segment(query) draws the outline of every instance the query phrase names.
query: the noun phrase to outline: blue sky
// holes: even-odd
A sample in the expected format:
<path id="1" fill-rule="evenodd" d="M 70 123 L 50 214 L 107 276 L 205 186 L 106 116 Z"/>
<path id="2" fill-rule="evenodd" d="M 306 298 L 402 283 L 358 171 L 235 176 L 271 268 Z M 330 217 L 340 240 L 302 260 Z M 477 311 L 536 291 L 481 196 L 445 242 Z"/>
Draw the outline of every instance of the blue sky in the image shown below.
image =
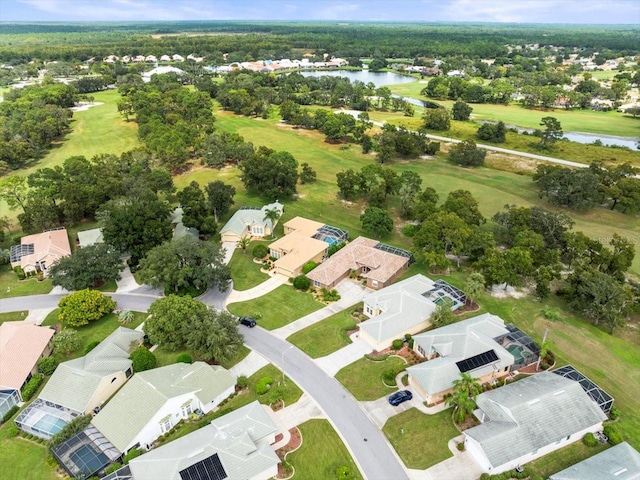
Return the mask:
<path id="1" fill-rule="evenodd" d="M 302 20 L 355 21 L 409 21 L 448 22 L 455 21 L 480 22 L 563 23 L 640 24 L 640 0 L 289 0 L 49 0 L 0 0 L 0 21 L 140 21 L 163 20 Z"/>

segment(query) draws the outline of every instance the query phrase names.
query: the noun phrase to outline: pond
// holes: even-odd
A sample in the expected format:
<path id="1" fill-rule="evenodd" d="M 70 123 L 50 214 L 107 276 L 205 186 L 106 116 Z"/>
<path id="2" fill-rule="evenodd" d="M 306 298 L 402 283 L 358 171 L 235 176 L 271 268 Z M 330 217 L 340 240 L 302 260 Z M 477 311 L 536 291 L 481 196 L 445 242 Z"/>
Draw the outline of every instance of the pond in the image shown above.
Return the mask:
<path id="1" fill-rule="evenodd" d="M 306 77 L 317 77 L 326 76 L 343 77 L 347 78 L 352 82 L 357 80 L 366 84 L 372 82 L 377 88 L 383 86 L 395 84 L 409 83 L 417 81 L 414 77 L 406 76 L 390 72 L 373 72 L 366 70 L 361 70 L 357 71 L 351 70 L 333 70 L 329 71 L 303 71 L 299 73 Z"/>

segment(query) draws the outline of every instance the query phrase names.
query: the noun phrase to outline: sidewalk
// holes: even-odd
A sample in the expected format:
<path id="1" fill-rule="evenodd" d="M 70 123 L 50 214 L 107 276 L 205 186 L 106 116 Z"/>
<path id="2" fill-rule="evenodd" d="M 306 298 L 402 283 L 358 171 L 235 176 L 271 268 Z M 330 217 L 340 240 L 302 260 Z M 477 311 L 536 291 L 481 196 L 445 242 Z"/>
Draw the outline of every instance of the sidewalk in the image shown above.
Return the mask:
<path id="1" fill-rule="evenodd" d="M 229 371 L 233 376 L 237 377 L 243 375 L 248 377 L 252 375 L 256 372 L 261 368 L 269 364 L 269 363 L 266 359 L 256 352 L 252 350 L 247 356 L 237 364 L 230 368 Z"/>
<path id="2" fill-rule="evenodd" d="M 279 287 L 288 283 L 288 279 L 286 277 L 279 275 L 274 275 L 274 276 L 263 282 L 257 286 L 247 290 L 241 291 L 233 290 L 229 296 L 227 297 L 226 304 L 248 301 L 263 296 Z"/>
<path id="3" fill-rule="evenodd" d="M 24 318 L 23 322 L 29 324 L 41 325 L 46 318 L 55 308 L 45 308 L 41 309 L 37 309 L 29 310 L 28 315 Z"/>
<path id="4" fill-rule="evenodd" d="M 359 283 L 346 279 L 336 286 L 336 289 L 342 297 L 339 301 L 326 306 L 278 329 L 273 330 L 271 333 L 283 339 L 287 338 L 291 335 L 309 326 L 319 322 L 327 318 L 360 302 L 366 293 L 368 293 L 366 288 Z"/>
<path id="5" fill-rule="evenodd" d="M 306 392 L 301 397 L 297 402 L 274 413 L 269 407 L 268 410 L 269 415 L 276 425 L 279 431 L 285 437 L 271 446 L 275 450 L 287 445 L 291 437 L 289 430 L 311 419 L 320 418 L 327 418 L 325 414 L 311 397 Z"/>
<path id="6" fill-rule="evenodd" d="M 315 359 L 315 363 L 330 376 L 333 377 L 342 368 L 360 359 L 366 354 L 371 353 L 374 349 L 366 342 L 359 338 L 357 331 L 349 337 L 352 339 L 353 343 L 327 356 Z"/>
<path id="7" fill-rule="evenodd" d="M 464 436 L 460 435 L 448 441 L 448 448 L 452 453 L 453 457 L 443 461 L 425 470 L 409 470 L 410 477 L 414 480 L 442 480 L 446 479 L 465 480 L 477 480 L 483 472 L 479 465 L 474 461 L 472 457 L 467 451 L 461 452 L 457 450 L 456 445 L 464 440 Z"/>

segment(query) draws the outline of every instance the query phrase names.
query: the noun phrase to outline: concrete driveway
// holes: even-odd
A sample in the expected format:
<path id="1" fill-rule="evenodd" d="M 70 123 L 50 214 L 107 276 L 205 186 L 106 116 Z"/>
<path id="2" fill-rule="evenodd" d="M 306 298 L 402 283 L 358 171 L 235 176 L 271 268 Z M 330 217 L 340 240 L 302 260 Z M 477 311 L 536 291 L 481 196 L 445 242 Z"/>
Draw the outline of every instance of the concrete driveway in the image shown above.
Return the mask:
<path id="1" fill-rule="evenodd" d="M 425 470 L 408 470 L 412 480 L 477 480 L 483 472 L 477 463 L 476 463 L 468 452 L 459 452 L 456 448 L 457 443 L 463 441 L 465 436 L 461 435 L 448 441 L 448 447 L 453 456 Z"/>
<path id="2" fill-rule="evenodd" d="M 274 275 L 257 286 L 250 289 L 241 291 L 233 290 L 227 298 L 226 304 L 248 301 L 266 295 L 280 286 L 288 283 L 288 278 L 280 275 Z"/>
<path id="3" fill-rule="evenodd" d="M 268 360 L 258 353 L 252 350 L 244 359 L 229 369 L 229 371 L 233 376 L 237 377 L 243 375 L 248 377 L 252 375 L 260 369 L 265 366 L 269 364 Z"/>
<path id="4" fill-rule="evenodd" d="M 354 333 L 351 337 L 353 343 L 346 346 L 329 355 L 315 359 L 315 363 L 326 373 L 331 376 L 335 376 L 337 372 L 346 366 L 360 359 L 366 354 L 370 353 L 374 350 L 368 343 L 358 337 L 358 333 Z"/>
<path id="5" fill-rule="evenodd" d="M 397 406 L 389 405 L 388 398 L 395 390 L 389 388 L 389 394 L 374 401 L 366 401 L 360 402 L 365 411 L 379 428 L 382 428 L 389 418 L 415 407 L 416 408 L 421 404 L 420 399 L 416 397 L 415 392 L 412 400 L 404 402 Z M 406 387 L 404 388 L 410 390 L 410 389 Z"/>
<path id="6" fill-rule="evenodd" d="M 237 246 L 237 242 L 222 242 L 222 247 L 225 249 L 224 264 L 228 265 L 234 253 Z"/>

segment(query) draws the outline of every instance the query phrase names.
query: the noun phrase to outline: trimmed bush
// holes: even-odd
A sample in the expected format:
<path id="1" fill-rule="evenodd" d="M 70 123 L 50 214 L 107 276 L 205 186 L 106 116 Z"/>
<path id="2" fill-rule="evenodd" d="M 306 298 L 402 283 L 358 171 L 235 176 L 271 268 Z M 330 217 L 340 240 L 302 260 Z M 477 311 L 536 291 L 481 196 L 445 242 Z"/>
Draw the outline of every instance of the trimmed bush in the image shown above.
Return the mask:
<path id="1" fill-rule="evenodd" d="M 403 346 L 404 343 L 402 339 L 394 339 L 392 343 L 392 349 L 398 351 L 396 350 L 400 350 Z"/>
<path id="2" fill-rule="evenodd" d="M 491 477 L 490 474 L 486 473 L 482 473 L 480 477 L 480 480 L 490 480 Z"/>
<path id="3" fill-rule="evenodd" d="M 13 405 L 2 418 L 1 422 L 4 423 L 13 417 L 13 416 L 19 409 L 20 408 L 16 405 Z"/>
<path id="4" fill-rule="evenodd" d="M 261 259 L 267 256 L 267 255 L 269 251 L 266 245 L 262 244 L 257 244 L 252 250 L 252 254 L 254 258 L 258 258 Z"/>
<path id="5" fill-rule="evenodd" d="M 10 427 L 7 432 L 9 437 L 15 437 L 19 435 L 20 431 L 20 430 L 17 426 L 13 425 L 15 426 Z"/>
<path id="6" fill-rule="evenodd" d="M 26 276 L 23 270 L 20 266 L 17 266 L 13 269 L 17 276 L 19 280 L 23 280 L 27 277 Z"/>
<path id="7" fill-rule="evenodd" d="M 54 372 L 58 365 L 58 363 L 54 358 L 49 356 L 49 357 L 40 358 L 37 363 L 38 371 L 40 373 L 47 376 L 51 375 Z"/>
<path id="8" fill-rule="evenodd" d="M 410 349 L 413 349 L 414 344 L 414 340 L 412 336 L 412 335 L 407 333 L 406 335 L 405 333 L 405 339 Z"/>
<path id="9" fill-rule="evenodd" d="M 270 377 L 263 377 L 258 380 L 258 381 L 255 386 L 255 390 L 258 395 L 263 395 L 267 393 L 270 389 L 273 382 L 272 378 Z"/>
<path id="10" fill-rule="evenodd" d="M 133 351 L 129 357 L 132 361 L 133 368 L 134 372 L 140 372 L 151 369 L 155 368 L 157 361 L 155 355 L 145 348 L 141 347 Z"/>
<path id="11" fill-rule="evenodd" d="M 313 261 L 308 261 L 302 268 L 303 275 L 304 274 L 306 274 L 313 270 L 317 265 L 317 263 Z"/>
<path id="12" fill-rule="evenodd" d="M 22 392 L 22 397 L 25 402 L 31 399 L 36 392 L 40 386 L 44 378 L 42 374 L 34 374 L 32 377 L 22 389 L 21 394 Z"/>
<path id="13" fill-rule="evenodd" d="M 191 364 L 192 362 L 192 358 L 189 354 L 183 353 L 178 356 L 176 362 L 178 363 L 182 363 Z"/>
<path id="14" fill-rule="evenodd" d="M 85 356 L 87 354 L 95 348 L 100 342 L 95 340 L 90 342 L 85 346 L 84 352 Z"/>
<path id="15" fill-rule="evenodd" d="M 248 379 L 245 375 L 241 375 L 237 377 L 237 380 L 236 385 L 239 389 L 243 389 L 247 387 L 249 382 L 248 383 Z"/>
<path id="16" fill-rule="evenodd" d="M 616 445 L 624 441 L 623 437 L 614 425 L 606 425 L 603 430 L 604 434 L 608 437 L 610 445 Z"/>
<path id="17" fill-rule="evenodd" d="M 293 287 L 298 290 L 304 291 L 308 290 L 310 286 L 310 282 L 308 278 L 303 274 L 294 278 L 293 283 Z"/>
<path id="18" fill-rule="evenodd" d="M 593 447 L 597 446 L 599 442 L 598 441 L 595 437 L 593 433 L 589 432 L 588 433 L 584 435 L 583 439 L 582 439 L 584 444 L 589 447 Z"/>
<path id="19" fill-rule="evenodd" d="M 145 453 L 141 450 L 136 448 L 132 448 L 124 457 L 123 462 L 124 465 L 127 465 L 131 459 L 133 459 Z"/>
<path id="20" fill-rule="evenodd" d="M 613 405 L 609 413 L 609 417 L 611 420 L 615 420 L 619 418 L 620 414 L 620 412 L 618 408 L 614 406 Z"/>
<path id="21" fill-rule="evenodd" d="M 107 475 L 116 471 L 122 467 L 122 464 L 118 462 L 115 463 L 106 468 L 105 473 Z"/>

